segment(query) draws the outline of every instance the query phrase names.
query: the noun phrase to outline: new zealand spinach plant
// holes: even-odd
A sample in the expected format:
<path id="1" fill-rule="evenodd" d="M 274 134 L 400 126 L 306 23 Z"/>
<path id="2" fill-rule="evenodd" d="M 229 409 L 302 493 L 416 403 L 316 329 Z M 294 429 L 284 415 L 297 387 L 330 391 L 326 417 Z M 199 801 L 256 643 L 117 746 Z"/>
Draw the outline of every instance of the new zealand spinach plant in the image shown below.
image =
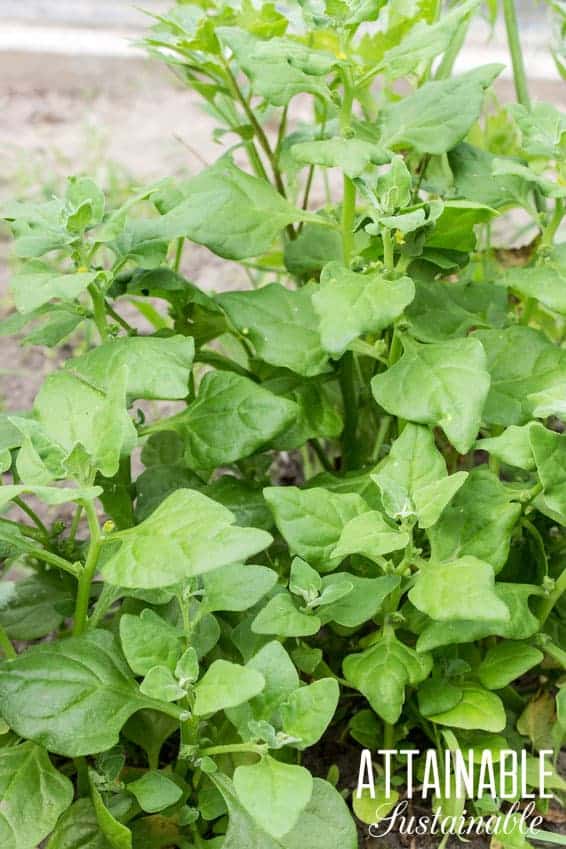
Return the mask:
<path id="1" fill-rule="evenodd" d="M 0 845 L 5 849 L 33 849 L 46 838 L 48 849 L 178 847 L 182 849 L 355 849 L 358 832 L 347 806 L 361 748 L 558 749 L 565 732 L 566 550 L 566 243 L 557 242 L 566 196 L 566 116 L 548 103 L 529 100 L 512 0 L 502 2 L 519 102 L 501 108 L 491 88 L 503 69 L 495 63 L 453 74 L 471 19 L 485 12 L 478 0 L 452 4 L 445 13 L 437 0 L 306 0 L 281 6 L 194 0 L 157 19 L 145 42 L 207 104 L 226 152 L 190 179 L 166 179 L 142 190 L 119 209 L 108 208 L 102 190 L 87 177 L 70 178 L 65 195 L 39 203 L 10 202 L 0 210 L 13 232 L 17 263 L 10 281 L 17 312 L 1 325 L 30 344 L 55 350 L 55 361 L 30 410 L 0 419 L 0 540 L 6 575 L 0 586 Z M 182 275 L 183 255 L 194 243 L 240 265 L 250 282 L 244 290 L 229 288 L 236 264 L 226 261 L 213 294 Z M 435 799 L 450 812 L 497 810 L 497 799 Z M 352 800 L 360 821 L 375 821 L 377 802 L 366 796 Z M 566 785 L 555 772 L 549 786 L 562 794 Z M 66 339 L 75 353 L 63 361 L 59 345 Z"/>

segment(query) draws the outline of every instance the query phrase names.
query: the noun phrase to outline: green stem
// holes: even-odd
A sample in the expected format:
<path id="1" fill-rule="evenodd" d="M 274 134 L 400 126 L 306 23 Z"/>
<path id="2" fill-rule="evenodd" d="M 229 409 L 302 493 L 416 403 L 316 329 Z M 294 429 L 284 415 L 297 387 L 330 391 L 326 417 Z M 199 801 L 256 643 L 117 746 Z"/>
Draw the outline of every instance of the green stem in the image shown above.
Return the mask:
<path id="1" fill-rule="evenodd" d="M 253 753 L 263 755 L 267 753 L 267 746 L 263 744 L 240 743 L 242 744 L 232 744 L 213 746 L 205 748 L 200 750 L 200 755 L 204 756 L 243 753 Z"/>
<path id="2" fill-rule="evenodd" d="M 564 216 L 565 211 L 564 208 L 564 203 L 562 199 L 556 199 L 554 210 L 547 227 L 545 228 L 541 242 L 541 245 L 550 246 L 553 244 L 555 236 Z"/>
<path id="3" fill-rule="evenodd" d="M 45 542 L 44 534 L 36 528 L 0 517 L 0 527 L 3 525 L 7 525 L 18 529 L 22 535 L 37 542 L 41 543 Z"/>
<path id="4" fill-rule="evenodd" d="M 343 179 L 342 230 L 343 262 L 346 267 L 350 264 L 353 246 L 353 233 L 356 197 L 356 188 L 352 180 L 344 174 Z M 347 137 L 350 131 L 354 89 L 350 69 L 343 69 L 343 99 L 340 111 L 340 129 L 342 136 Z"/>
<path id="5" fill-rule="evenodd" d="M 384 254 L 383 258 L 385 267 L 389 270 L 394 270 L 394 255 L 393 242 L 390 229 L 384 228 L 382 232 L 383 248 Z"/>
<path id="6" fill-rule="evenodd" d="M 452 39 L 436 71 L 435 76 L 435 80 L 444 80 L 451 76 L 455 62 L 464 44 L 467 34 L 472 16 L 468 15 L 461 23 L 455 35 Z"/>
<path id="7" fill-rule="evenodd" d="M 94 282 L 87 287 L 92 301 L 93 311 L 93 317 L 102 341 L 103 342 L 107 341 L 109 335 L 106 320 L 106 315 L 105 300 L 103 294 Z"/>
<path id="8" fill-rule="evenodd" d="M 3 652 L 6 658 L 13 659 L 17 657 L 17 654 L 3 626 L 0 626 L 0 648 Z"/>
<path id="9" fill-rule="evenodd" d="M 264 130 L 243 94 L 226 60 L 223 63 L 234 95 L 242 107 L 249 121 L 253 128 L 259 144 L 270 163 L 277 189 L 282 196 L 286 198 L 286 193 L 281 174 L 279 170 L 275 156 L 272 150 Z"/>
<path id="10" fill-rule="evenodd" d="M 49 531 L 45 525 L 34 510 L 19 497 L 15 497 L 13 501 L 34 523 L 41 532 L 45 540 L 49 540 Z"/>
<path id="11" fill-rule="evenodd" d="M 178 273 L 180 267 L 185 241 L 185 237 L 179 237 L 177 241 L 175 256 L 173 264 L 173 271 Z"/>
<path id="12" fill-rule="evenodd" d="M 77 504 L 70 528 L 69 535 L 69 541 L 74 542 L 79 526 L 82 513 L 82 504 Z"/>
<path id="13" fill-rule="evenodd" d="M 332 464 L 326 455 L 318 439 L 312 438 L 307 441 L 309 445 L 313 450 L 325 471 L 332 472 L 334 471 Z"/>
<path id="14" fill-rule="evenodd" d="M 111 316 L 129 335 L 137 335 L 137 330 L 131 325 L 118 313 L 114 309 L 107 299 L 104 300 L 105 308 L 107 314 Z"/>
<path id="15" fill-rule="evenodd" d="M 503 0 L 503 10 L 507 36 L 508 45 L 511 57 L 517 101 L 529 110 L 531 105 L 528 89 L 526 72 L 524 62 L 519 36 L 519 32 L 515 4 L 514 0 Z"/>
<path id="16" fill-rule="evenodd" d="M 80 574 L 79 564 L 72 563 L 69 561 L 52 552 L 42 549 L 29 548 L 25 550 L 28 555 L 64 571 L 77 579 L 79 578 Z"/>
<path id="17" fill-rule="evenodd" d="M 539 612 L 539 619 L 542 627 L 545 623 L 553 609 L 563 594 L 566 590 L 566 568 L 556 581 L 554 589 L 552 591 L 542 603 Z"/>
<path id="18" fill-rule="evenodd" d="M 355 362 L 353 353 L 348 351 L 343 356 L 340 364 L 339 381 L 342 394 L 344 411 L 344 426 L 341 438 L 342 452 L 342 463 L 341 472 L 355 467 L 357 451 L 356 446 L 356 439 L 358 423 L 358 410 L 355 386 Z"/>
<path id="19" fill-rule="evenodd" d="M 394 725 L 384 721 L 384 738 L 383 745 L 384 749 L 394 749 L 394 733 L 395 727 Z"/>
<path id="20" fill-rule="evenodd" d="M 100 550 L 102 538 L 94 504 L 89 501 L 85 501 L 84 506 L 90 533 L 90 543 L 86 561 L 80 576 L 75 609 L 73 635 L 79 635 L 85 632 L 87 622 L 87 618 L 91 587 L 96 571 Z"/>

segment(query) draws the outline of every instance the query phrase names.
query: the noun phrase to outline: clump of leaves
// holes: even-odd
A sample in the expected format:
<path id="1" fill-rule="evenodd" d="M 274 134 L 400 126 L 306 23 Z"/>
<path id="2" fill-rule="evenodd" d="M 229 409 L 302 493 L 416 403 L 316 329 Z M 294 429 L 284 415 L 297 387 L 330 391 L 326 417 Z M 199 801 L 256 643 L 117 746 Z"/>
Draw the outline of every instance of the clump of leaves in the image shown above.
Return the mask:
<path id="1" fill-rule="evenodd" d="M 156 21 L 145 43 L 203 98 L 231 147 L 216 163 L 187 180 L 166 180 L 148 187 L 117 209 L 107 209 L 104 194 L 88 177 L 70 178 L 66 195 L 40 204 L 6 203 L 0 213 L 12 228 L 17 266 L 10 282 L 17 310 L 1 330 L 23 334 L 23 343 L 53 348 L 71 338 L 80 348 L 47 377 L 30 411 L 0 419 L 2 556 L 26 576 L 0 584 L 1 845 L 30 849 L 49 836 L 48 849 L 73 847 L 354 848 L 357 830 L 340 791 L 302 765 L 304 750 L 341 739 L 369 747 L 413 748 L 416 743 L 449 748 L 558 750 L 566 730 L 565 650 L 566 402 L 566 248 L 555 240 L 564 215 L 566 117 L 550 104 L 528 101 L 511 2 L 504 3 L 520 103 L 487 115 L 483 107 L 502 66 L 490 64 L 454 77 L 451 70 L 479 2 L 469 0 L 438 16 L 436 5 L 357 0 L 257 6 L 182 3 Z M 252 285 L 244 291 L 205 292 L 181 273 L 181 255 L 193 242 L 242 265 Z M 509 210 L 520 210 L 530 223 L 528 249 L 496 251 L 491 242 L 492 222 Z M 375 818 L 375 805 L 354 804 L 360 818 Z M 411 88 L 402 98 L 394 86 L 403 77 Z M 134 306 L 146 323 L 136 330 Z M 303 119 L 293 117 L 298 95 Z"/>

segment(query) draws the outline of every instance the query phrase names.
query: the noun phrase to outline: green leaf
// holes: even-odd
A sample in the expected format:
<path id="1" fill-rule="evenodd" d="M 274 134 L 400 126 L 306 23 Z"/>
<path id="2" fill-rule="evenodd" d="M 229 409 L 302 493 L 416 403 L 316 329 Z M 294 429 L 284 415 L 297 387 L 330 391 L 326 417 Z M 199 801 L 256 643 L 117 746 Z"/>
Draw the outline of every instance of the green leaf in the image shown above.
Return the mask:
<path id="1" fill-rule="evenodd" d="M 414 422 L 440 426 L 450 441 L 460 453 L 466 453 L 475 442 L 481 421 L 483 407 L 489 390 L 489 375 L 486 369 L 486 357 L 482 346 L 474 338 L 456 339 L 441 343 L 422 345 L 404 337 L 405 350 L 401 359 L 384 373 L 376 375 L 372 380 L 371 387 L 375 400 L 389 413 Z M 403 386 L 403 393 L 399 393 L 399 386 Z"/>
<path id="2" fill-rule="evenodd" d="M 477 243 L 476 229 L 477 225 L 488 222 L 497 214 L 495 210 L 487 206 L 468 200 L 453 200 L 444 202 L 442 211 L 435 223 L 434 228 L 426 239 L 426 248 L 437 248 L 441 250 L 459 251 L 465 253 L 473 252 Z"/>
<path id="3" fill-rule="evenodd" d="M 301 381 L 293 376 L 281 376 L 265 382 L 264 386 L 271 391 L 289 398 L 297 405 L 297 415 L 291 426 L 286 429 L 274 439 L 273 446 L 276 450 L 291 450 L 302 447 L 310 438 L 332 439 L 337 438 L 343 430 L 343 421 L 339 411 L 336 397 L 332 384 L 326 384 L 322 381 Z"/>
<path id="4" fill-rule="evenodd" d="M 337 167 L 347 176 L 352 179 L 359 177 L 370 164 L 381 165 L 390 161 L 390 155 L 376 143 L 356 138 L 336 138 L 302 142 L 292 145 L 291 152 L 293 157 L 298 163 L 317 165 L 330 168 Z"/>
<path id="5" fill-rule="evenodd" d="M 490 564 L 497 574 L 507 562 L 513 529 L 521 514 L 521 504 L 511 502 L 512 495 L 492 472 L 485 468 L 477 468 L 471 472 L 459 491 L 444 511 L 435 525 L 428 530 L 431 543 L 432 558 L 437 561 L 447 561 L 470 555 Z"/>
<path id="6" fill-rule="evenodd" d="M 510 612 L 510 618 L 498 621 L 487 621 L 482 619 L 445 622 L 431 622 L 424 627 L 417 642 L 418 651 L 430 651 L 441 646 L 471 642 L 493 635 L 515 640 L 523 640 L 532 637 L 539 629 L 539 621 L 529 608 L 529 596 L 539 595 L 543 592 L 537 586 L 506 583 L 498 583 L 495 588 L 496 594 Z"/>
<path id="7" fill-rule="evenodd" d="M 235 707 L 255 697 L 264 689 L 266 682 L 264 676 L 249 666 L 243 666 L 223 660 L 215 660 L 195 688 L 195 695 L 194 712 L 196 716 L 202 716 L 226 709 Z"/>
<path id="8" fill-rule="evenodd" d="M 495 593 L 495 577 L 493 569 L 490 565 L 471 556 L 466 556 L 452 562 L 432 563 L 423 566 L 409 595 L 412 604 L 432 619 L 440 621 L 478 618 L 484 620 L 506 621 L 510 619 L 510 613 L 506 606 Z"/>
<path id="9" fill-rule="evenodd" d="M 513 268 L 506 272 L 501 280 L 502 284 L 528 298 L 534 298 L 550 309 L 562 315 L 566 315 L 566 296 L 564 292 L 566 285 L 566 251 L 556 251 L 545 258 L 543 263 L 530 267 Z"/>
<path id="10" fill-rule="evenodd" d="M 436 447 L 433 434 L 429 429 L 418 425 L 407 424 L 401 434 L 393 444 L 387 458 L 382 462 L 377 473 L 371 476 L 380 490 L 385 511 L 394 519 L 402 520 L 413 516 L 417 517 L 420 527 L 429 528 L 435 524 L 446 507 L 467 478 L 467 473 L 461 472 L 448 476 L 444 459 Z"/>
<path id="11" fill-rule="evenodd" d="M 67 361 L 66 368 L 95 386 L 107 391 L 120 368 L 127 367 L 127 394 L 130 399 L 173 400 L 186 398 L 194 353 L 194 343 L 191 337 L 177 335 L 165 338 L 153 337 L 121 337 L 100 346 L 79 357 Z"/>
<path id="12" fill-rule="evenodd" d="M 457 196 L 472 201 L 484 204 L 494 209 L 499 210 L 515 206 L 529 206 L 531 189 L 522 177 L 510 174 L 493 174 L 495 156 L 487 151 L 463 142 L 459 144 L 448 153 L 448 160 L 453 177 L 454 190 Z"/>
<path id="13" fill-rule="evenodd" d="M 158 765 L 162 747 L 165 742 L 179 727 L 177 720 L 170 716 L 151 709 L 145 709 L 135 713 L 126 723 L 122 730 L 122 734 L 129 740 L 135 743 L 147 753 L 149 765 Z"/>
<path id="14" fill-rule="evenodd" d="M 204 494 L 223 505 L 235 514 L 237 524 L 247 527 L 254 527 L 269 531 L 273 526 L 272 517 L 263 497 L 261 485 L 237 478 L 229 474 L 216 478 L 206 489 Z"/>
<path id="15" fill-rule="evenodd" d="M 234 462 L 267 447 L 271 441 L 286 427 L 290 425 L 297 414 L 297 406 L 290 400 L 276 396 L 247 378 L 228 372 L 213 372 L 205 375 L 199 389 L 198 398 L 174 419 L 166 420 L 164 427 L 173 428 L 179 432 L 185 441 L 185 461 L 192 469 L 208 469 Z M 230 433 L 230 440 L 225 438 Z"/>
<path id="16" fill-rule="evenodd" d="M 90 754 L 108 749 L 117 743 L 120 730 L 128 717 L 141 708 L 152 706 L 141 695 L 122 658 L 113 638 L 108 632 L 96 630 L 82 636 L 34 646 L 15 660 L 5 661 L 0 668 L 0 691 L 2 716 L 18 734 L 42 745 L 58 754 L 74 757 Z"/>
<path id="17" fill-rule="evenodd" d="M 477 327 L 489 327 L 504 323 L 507 304 L 507 295 L 503 290 L 484 283 L 447 283 L 440 280 L 417 280 L 415 284 L 416 290 L 415 298 L 406 311 L 411 327 L 411 333 L 422 342 L 441 342 L 461 336 L 467 336 L 470 329 Z"/>
<path id="18" fill-rule="evenodd" d="M 48 376 L 36 397 L 34 407 L 39 421 L 48 436 L 65 449 L 68 457 L 78 445 L 87 452 L 94 467 L 106 477 L 112 477 L 118 470 L 120 456 L 131 452 L 137 441 L 137 432 L 127 413 L 126 406 L 127 370 L 123 368 L 116 371 L 106 393 L 79 377 L 62 370 Z"/>
<path id="19" fill-rule="evenodd" d="M 376 713 L 387 722 L 394 724 L 399 720 L 405 699 L 405 690 L 408 685 L 414 686 L 422 681 L 429 675 L 433 664 L 431 655 L 418 653 L 398 640 L 393 630 L 388 628 L 380 633 L 378 640 L 372 646 L 361 653 L 349 655 L 344 659 L 343 668 L 346 679 L 365 696 Z"/>
<path id="20" fill-rule="evenodd" d="M 354 493 L 334 493 L 319 487 L 303 490 L 296 487 L 273 487 L 264 489 L 264 496 L 273 513 L 278 528 L 287 543 L 292 554 L 300 556 L 320 572 L 332 571 L 339 565 L 340 559 L 331 555 L 347 522 L 368 510 L 368 506 L 360 496 Z"/>
<path id="21" fill-rule="evenodd" d="M 562 157 L 565 151 L 566 115 L 550 103 L 540 102 L 534 102 L 530 108 L 517 104 L 511 104 L 507 108 L 514 118 L 522 134 L 522 150 L 531 157 L 556 158 Z"/>
<path id="22" fill-rule="evenodd" d="M 287 652 L 279 641 L 273 640 L 262 647 L 246 664 L 246 668 L 260 674 L 265 680 L 264 689 L 255 697 L 245 704 L 227 711 L 228 718 L 238 729 L 245 740 L 249 737 L 249 731 L 248 724 L 250 720 L 263 721 L 270 721 L 286 698 L 298 688 L 300 683 L 297 671 Z"/>
<path id="23" fill-rule="evenodd" d="M 115 532 L 109 540 L 111 552 L 102 569 L 105 579 L 118 586 L 134 588 L 152 588 L 172 585 L 184 579 L 246 558 L 267 547 L 273 538 L 265 531 L 234 526 L 234 515 L 221 505 L 195 490 L 181 489 L 171 494 L 144 522 L 132 528 Z M 115 543 L 119 543 L 119 549 L 114 548 Z"/>
<path id="24" fill-rule="evenodd" d="M 132 834 L 129 828 L 116 819 L 112 813 L 106 806 L 101 794 L 95 785 L 92 772 L 90 773 L 91 783 L 91 798 L 97 820 L 100 828 L 112 849 L 132 849 Z"/>
<path id="25" fill-rule="evenodd" d="M 373 618 L 380 610 L 384 601 L 399 585 L 401 580 L 398 576 L 390 575 L 374 578 L 366 578 L 343 572 L 330 574 L 323 577 L 323 591 L 344 584 L 349 584 L 352 588 L 345 596 L 330 604 L 326 604 L 317 611 L 322 623 L 332 621 L 346 628 L 355 628 Z"/>
<path id="26" fill-rule="evenodd" d="M 265 566 L 239 563 L 215 569 L 203 576 L 204 596 L 203 604 L 208 611 L 232 611 L 241 612 L 252 607 L 273 588 L 277 581 L 277 573 Z"/>
<path id="27" fill-rule="evenodd" d="M 249 814 L 237 797 L 230 779 L 220 773 L 215 773 L 210 778 L 220 791 L 228 807 L 229 817 L 229 825 L 223 844 L 223 849 L 301 849 L 307 846 L 311 849 L 357 849 L 357 835 L 355 825 L 341 796 L 330 784 L 316 777 L 313 781 L 313 789 L 311 798 L 295 826 L 280 838 L 274 838 L 262 829 Z"/>
<path id="28" fill-rule="evenodd" d="M 313 790 L 313 777 L 304 767 L 282 763 L 265 754 L 257 764 L 237 767 L 234 773 L 234 788 L 239 800 L 248 813 L 264 832 L 276 838 L 281 838 L 295 826 L 301 814 L 310 800 Z"/>
<path id="29" fill-rule="evenodd" d="M 295 208 L 265 181 L 249 175 L 235 166 L 230 158 L 223 157 L 217 163 L 191 178 L 179 187 L 182 197 L 181 202 L 169 211 L 158 221 L 152 220 L 147 222 L 147 232 L 168 240 L 186 237 L 199 244 L 204 245 L 218 255 L 230 259 L 240 259 L 256 256 L 267 251 L 280 233 L 289 223 L 316 219 L 313 214 Z"/>
<path id="30" fill-rule="evenodd" d="M 226 293 L 217 297 L 217 301 L 222 307 L 237 330 L 251 341 L 259 358 L 273 365 L 286 368 L 309 378 L 329 370 L 327 356 L 321 346 L 317 318 L 312 305 L 312 288 L 307 286 L 293 292 L 276 282 L 256 290 Z"/>
<path id="31" fill-rule="evenodd" d="M 433 715 L 447 711 L 458 705 L 462 699 L 463 695 L 463 691 L 459 685 L 446 679 L 433 678 L 429 678 L 418 688 L 418 700 L 419 710 L 422 716 L 427 718 Z"/>
<path id="32" fill-rule="evenodd" d="M 298 557 L 295 557 L 291 564 L 289 580 L 289 589 L 291 593 L 302 598 L 307 603 L 311 602 L 316 599 L 322 588 L 322 579 L 318 572 L 308 565 L 305 561 Z"/>
<path id="33" fill-rule="evenodd" d="M 80 798 L 64 812 L 58 821 L 56 826 L 47 845 L 47 849 L 111 849 L 110 845 L 100 829 L 91 800 L 87 798 Z"/>
<path id="34" fill-rule="evenodd" d="M 320 740 L 330 723 L 338 705 L 340 691 L 337 681 L 332 678 L 323 678 L 308 685 L 296 689 L 281 706 L 281 719 L 283 731 L 300 742 L 292 744 L 297 748 L 303 750 L 315 744 Z"/>
<path id="35" fill-rule="evenodd" d="M 463 682 L 461 686 L 463 693 L 462 699 L 456 706 L 449 710 L 429 717 L 429 721 L 442 725 L 469 730 L 482 730 L 497 733 L 503 731 L 506 725 L 506 718 L 503 704 L 497 695 L 486 690 L 474 682 Z"/>
<path id="36" fill-rule="evenodd" d="M 387 521 L 379 511 L 368 511 L 346 522 L 336 546 L 332 551 L 332 557 L 341 560 L 352 554 L 360 554 L 376 562 L 385 554 L 405 548 L 409 542 L 409 535 Z"/>
<path id="37" fill-rule="evenodd" d="M 301 612 L 296 605 L 291 595 L 284 590 L 271 598 L 254 619 L 252 625 L 252 632 L 259 634 L 275 634 L 281 637 L 296 637 L 313 635 L 319 631 L 321 623 L 319 617 Z"/>
<path id="38" fill-rule="evenodd" d="M 38 574 L 12 582 L 2 580 L 4 591 L 9 590 L 5 604 L 0 604 L 0 624 L 6 631 L 10 638 L 18 640 L 36 640 L 56 630 L 72 608 L 74 589 L 67 579 L 55 570 L 50 573 Z M 0 527 L 0 540 L 3 531 Z"/>
<path id="39" fill-rule="evenodd" d="M 331 260 L 342 261 L 342 244 L 339 232 L 322 225 L 313 223 L 306 223 L 293 241 L 286 241 L 284 248 L 284 259 L 287 270 L 293 275 L 304 278 L 316 278 L 325 264 Z"/>
<path id="40" fill-rule="evenodd" d="M 420 21 L 409 32 L 399 45 L 387 50 L 382 60 L 374 71 L 383 71 L 391 80 L 410 74 L 417 73 L 420 63 L 430 61 L 445 51 L 457 35 L 460 26 L 465 19 L 476 11 L 479 5 L 479 0 L 468 0 L 452 9 L 448 14 L 443 15 L 439 21 L 429 25 L 426 21 Z"/>
<path id="41" fill-rule="evenodd" d="M 0 839 L 3 849 L 34 849 L 54 828 L 59 817 L 72 803 L 73 789 L 71 782 L 54 768 L 45 750 L 30 741 L 18 745 L 0 749 L 0 795 L 2 802 L 0 817 Z"/>
<path id="42" fill-rule="evenodd" d="M 502 462 L 515 467 L 529 471 L 533 471 L 536 467 L 531 446 L 530 437 L 531 423 L 521 426 L 511 425 L 498 436 L 479 440 L 476 445 L 478 450 L 485 450 Z"/>
<path id="43" fill-rule="evenodd" d="M 339 357 L 353 340 L 367 333 L 375 334 L 395 321 L 414 297 L 414 285 L 408 277 L 402 277 L 396 280 L 388 280 L 379 272 L 360 274 L 349 270 L 337 262 L 331 262 L 324 267 L 321 275 L 320 286 L 312 299 L 314 308 L 320 319 L 320 333 L 323 347 L 334 357 Z"/>
<path id="44" fill-rule="evenodd" d="M 182 788 L 165 774 L 156 770 L 147 771 L 140 779 L 127 784 L 127 790 L 134 795 L 138 803 L 143 810 L 150 813 L 154 813 L 164 809 L 176 803 L 182 795 Z"/>
<path id="45" fill-rule="evenodd" d="M 157 665 L 150 668 L 140 686 L 140 692 L 149 698 L 159 700 L 165 702 L 174 702 L 186 696 L 186 691 L 179 683 L 174 676 L 170 668 L 162 665 Z"/>
<path id="46" fill-rule="evenodd" d="M 176 664 L 175 669 L 175 675 L 183 688 L 188 684 L 194 683 L 199 677 L 199 667 L 197 651 L 191 645 L 183 653 Z"/>
<path id="47" fill-rule="evenodd" d="M 481 342 L 487 354 L 487 369 L 491 376 L 491 387 L 483 412 L 483 418 L 486 423 L 506 426 L 525 424 L 531 419 L 536 400 L 530 397 L 563 382 L 566 365 L 566 352 L 550 342 L 546 336 L 535 329 L 519 326 L 512 326 L 502 330 L 481 330 L 474 334 Z"/>
<path id="48" fill-rule="evenodd" d="M 139 523 L 148 518 L 167 497 L 176 491 L 182 489 L 204 489 L 202 481 L 196 474 L 188 469 L 184 468 L 182 460 L 172 465 L 151 466 L 142 473 L 135 481 L 136 500 L 135 505 L 135 518 Z M 164 431 L 161 435 L 177 435 L 170 431 Z"/>
<path id="49" fill-rule="evenodd" d="M 566 435 L 547 430 L 541 423 L 532 423 L 530 430 L 530 443 L 540 481 L 542 485 L 544 499 L 548 507 L 561 518 L 562 523 L 566 523 Z"/>
<path id="50" fill-rule="evenodd" d="M 497 690 L 502 689 L 527 672 L 533 667 L 541 663 L 544 658 L 544 654 L 536 648 L 524 642 L 504 641 L 490 648 L 478 668 L 478 677 L 483 686 L 491 690 Z"/>
<path id="51" fill-rule="evenodd" d="M 126 613 L 120 617 L 119 628 L 122 649 L 130 667 L 135 674 L 143 676 L 147 674 L 152 667 L 163 665 L 173 670 L 180 654 L 181 648 L 180 642 L 182 634 L 151 609 L 145 608 L 138 616 Z"/>
<path id="52" fill-rule="evenodd" d="M 30 494 L 35 496 L 45 503 L 51 506 L 56 506 L 72 502 L 89 501 L 99 496 L 102 491 L 100 487 L 83 487 L 79 488 L 17 485 L 11 485 L 7 484 L 0 487 L 0 508 L 4 507 L 8 502 L 15 498 L 25 494 Z"/>
<path id="53" fill-rule="evenodd" d="M 266 41 L 254 37 L 241 29 L 233 27 L 217 27 L 216 32 L 220 42 L 231 49 L 239 66 L 250 80 L 254 93 L 262 97 L 275 106 L 284 106 L 297 94 L 305 92 L 329 100 L 330 92 L 325 77 L 337 63 L 335 58 L 330 54 L 310 48 L 298 41 L 282 37 L 276 37 Z"/>
<path id="54" fill-rule="evenodd" d="M 96 278 L 97 272 L 80 272 L 63 274 L 59 271 L 38 260 L 31 260 L 23 266 L 21 270 L 11 277 L 10 286 L 17 309 L 20 313 L 27 314 L 55 299 L 69 301 L 78 297 Z"/>
<path id="55" fill-rule="evenodd" d="M 461 141 L 478 118 L 482 108 L 485 91 L 502 71 L 504 66 L 492 64 L 484 66 L 454 78 L 426 83 L 413 94 L 397 102 L 386 104 L 380 113 L 378 122 L 381 133 L 379 142 L 385 147 L 391 149 L 411 148 L 421 154 L 444 154 Z"/>

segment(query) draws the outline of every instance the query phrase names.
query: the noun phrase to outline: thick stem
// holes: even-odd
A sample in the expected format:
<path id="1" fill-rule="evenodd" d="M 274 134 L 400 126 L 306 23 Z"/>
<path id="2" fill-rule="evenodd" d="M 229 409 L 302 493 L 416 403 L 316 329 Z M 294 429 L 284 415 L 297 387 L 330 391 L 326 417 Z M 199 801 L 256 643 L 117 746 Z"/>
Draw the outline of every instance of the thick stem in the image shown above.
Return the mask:
<path id="1" fill-rule="evenodd" d="M 79 526 L 82 513 L 82 504 L 77 504 L 70 528 L 69 535 L 69 541 L 74 542 Z"/>
<path id="2" fill-rule="evenodd" d="M 94 282 L 87 287 L 91 298 L 93 309 L 93 317 L 102 341 L 103 342 L 107 341 L 109 335 L 106 320 L 106 313 L 105 300 L 103 294 Z"/>
<path id="3" fill-rule="evenodd" d="M 343 180 L 343 192 L 342 215 L 342 241 L 343 261 L 345 266 L 348 267 L 351 261 L 353 248 L 353 232 L 355 212 L 356 191 L 354 183 L 348 177 L 344 175 Z"/>
<path id="4" fill-rule="evenodd" d="M 82 634 L 86 628 L 91 586 L 95 575 L 99 556 L 102 538 L 94 504 L 89 501 L 85 501 L 84 506 L 90 533 L 90 543 L 86 561 L 80 576 L 76 600 L 73 632 L 75 636 Z"/>
<path id="5" fill-rule="evenodd" d="M 521 48 L 515 4 L 514 0 L 503 0 L 503 10 L 507 36 L 508 45 L 511 57 L 516 94 L 518 102 L 530 110 L 531 104 L 528 89 L 526 72 Z"/>
<path id="6" fill-rule="evenodd" d="M 0 626 L 0 648 L 3 652 L 6 658 L 13 659 L 17 657 L 17 654 L 4 628 L 5 627 Z"/>
<path id="7" fill-rule="evenodd" d="M 390 750 L 394 748 L 394 735 L 395 727 L 394 725 L 384 721 L 384 742 L 383 749 Z"/>
<path id="8" fill-rule="evenodd" d="M 350 178 L 343 175 L 342 230 L 343 262 L 347 267 L 351 260 L 353 245 L 353 230 L 355 213 L 356 193 L 355 185 Z M 343 99 L 340 112 L 340 129 L 342 136 L 348 137 L 351 127 L 351 119 L 353 103 L 353 84 L 350 71 L 346 68 L 343 73 Z"/>
<path id="9" fill-rule="evenodd" d="M 384 228 L 382 232 L 383 248 L 384 254 L 383 258 L 385 267 L 389 270 L 394 270 L 394 256 L 393 241 L 390 229 Z"/>
<path id="10" fill-rule="evenodd" d="M 177 273 L 179 270 L 184 248 L 185 242 L 185 237 L 179 237 L 177 241 L 175 256 L 173 264 L 173 270 Z"/>
<path id="11" fill-rule="evenodd" d="M 564 203 L 562 199 L 556 199 L 554 210 L 547 227 L 545 228 L 541 242 L 541 245 L 551 246 L 565 214 Z"/>

